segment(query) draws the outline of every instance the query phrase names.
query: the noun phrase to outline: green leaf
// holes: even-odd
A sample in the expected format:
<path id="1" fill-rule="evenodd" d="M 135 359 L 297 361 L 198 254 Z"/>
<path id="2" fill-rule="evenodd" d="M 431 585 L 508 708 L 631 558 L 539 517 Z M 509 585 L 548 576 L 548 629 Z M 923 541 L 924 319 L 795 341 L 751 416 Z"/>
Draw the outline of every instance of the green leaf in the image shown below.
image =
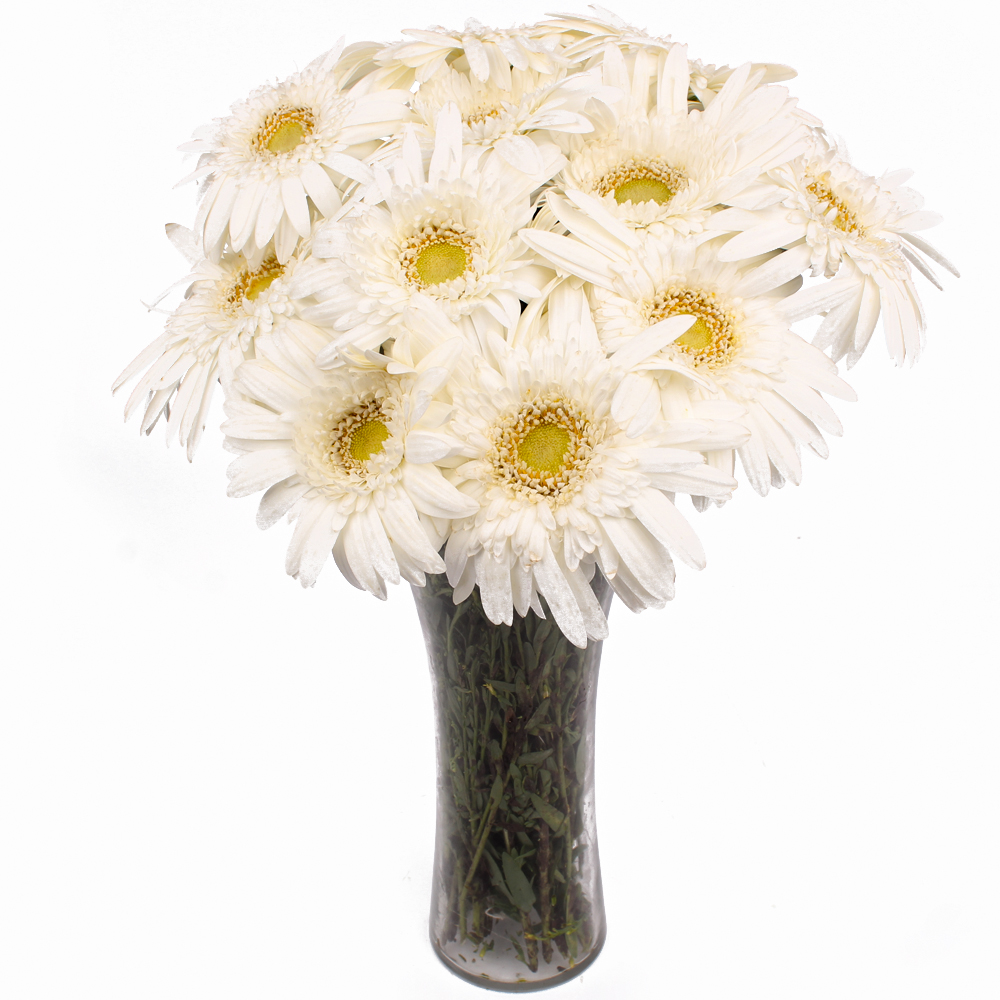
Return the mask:
<path id="1" fill-rule="evenodd" d="M 529 690 L 526 683 L 524 675 L 524 671 L 519 670 L 515 676 L 515 686 L 517 699 L 520 706 L 525 707 L 530 703 L 530 699 Z"/>
<path id="2" fill-rule="evenodd" d="M 500 869 L 496 862 L 488 852 L 484 853 L 490 871 L 492 884 L 505 895 L 513 905 L 514 901 L 500 871 Z"/>
<path id="3" fill-rule="evenodd" d="M 534 765 L 539 764 L 548 758 L 554 751 L 551 747 L 545 750 L 526 753 L 519 756 L 517 762 L 519 766 Z"/>
<path id="4" fill-rule="evenodd" d="M 551 699 L 546 697 L 538 706 L 527 723 L 525 728 L 529 732 L 539 727 L 543 722 L 549 711 Z"/>
<path id="5" fill-rule="evenodd" d="M 496 680 L 488 682 L 495 688 L 500 691 L 511 693 L 516 692 L 516 685 L 512 683 Z"/>
<path id="6" fill-rule="evenodd" d="M 533 644 L 526 640 L 522 645 L 525 667 L 530 675 L 536 669 L 538 661 L 538 656 Z"/>
<path id="7" fill-rule="evenodd" d="M 513 857 L 505 851 L 502 856 L 503 873 L 512 901 L 521 911 L 526 913 L 530 911 L 535 902 L 535 895 L 528 880 Z"/>
<path id="8" fill-rule="evenodd" d="M 503 789 L 503 783 L 501 778 L 498 774 L 494 779 L 486 806 L 487 811 L 491 809 L 495 803 L 500 801 Z"/>
<path id="9" fill-rule="evenodd" d="M 538 814 L 552 829 L 556 835 L 565 835 L 566 817 L 561 811 L 532 792 L 530 796 L 533 805 Z"/>

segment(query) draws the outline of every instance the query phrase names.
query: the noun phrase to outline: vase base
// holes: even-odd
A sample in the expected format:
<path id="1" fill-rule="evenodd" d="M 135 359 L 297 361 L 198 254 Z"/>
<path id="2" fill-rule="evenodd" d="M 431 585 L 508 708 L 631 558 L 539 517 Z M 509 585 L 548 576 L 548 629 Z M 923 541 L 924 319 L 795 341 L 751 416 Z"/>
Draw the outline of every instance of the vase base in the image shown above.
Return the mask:
<path id="1" fill-rule="evenodd" d="M 454 943 L 443 946 L 432 936 L 431 943 L 437 957 L 452 974 L 465 981 L 481 988 L 497 992 L 518 993 L 537 992 L 561 985 L 583 973 L 599 955 L 605 942 L 604 928 L 586 957 L 567 967 L 562 967 L 555 962 L 549 963 L 551 974 L 541 968 L 536 974 L 523 967 L 523 978 L 501 979 L 476 970 L 477 959 L 467 958 L 456 948 Z"/>

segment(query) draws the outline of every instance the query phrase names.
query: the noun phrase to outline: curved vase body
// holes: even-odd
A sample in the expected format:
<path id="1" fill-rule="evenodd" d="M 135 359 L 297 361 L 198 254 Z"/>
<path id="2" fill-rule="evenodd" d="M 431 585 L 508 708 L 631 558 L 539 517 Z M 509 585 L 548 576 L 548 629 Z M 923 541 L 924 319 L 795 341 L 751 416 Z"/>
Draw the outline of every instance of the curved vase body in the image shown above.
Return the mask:
<path id="1" fill-rule="evenodd" d="M 457 607 L 445 576 L 437 576 L 413 591 L 426 640 L 436 702 L 438 775 L 436 844 L 430 936 L 438 956 L 453 973 L 484 988 L 508 992 L 528 992 L 556 985 L 579 974 L 598 954 L 604 942 L 605 924 L 594 807 L 594 729 L 597 676 L 602 643 L 592 641 L 584 651 L 571 644 L 550 618 L 514 616 L 513 626 L 494 625 L 485 617 L 477 590 Z M 607 614 L 612 590 L 598 571 L 591 585 Z"/>

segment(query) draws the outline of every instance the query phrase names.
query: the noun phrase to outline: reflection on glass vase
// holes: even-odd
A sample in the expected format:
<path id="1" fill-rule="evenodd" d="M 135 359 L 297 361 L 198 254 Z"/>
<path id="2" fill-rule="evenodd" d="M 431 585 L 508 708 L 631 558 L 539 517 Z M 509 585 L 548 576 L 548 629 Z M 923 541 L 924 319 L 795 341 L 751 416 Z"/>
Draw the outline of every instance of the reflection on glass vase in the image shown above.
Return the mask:
<path id="1" fill-rule="evenodd" d="M 567 640 L 551 618 L 514 616 L 513 626 L 493 625 L 484 614 L 477 589 L 458 606 L 444 575 L 413 591 L 425 636 L 434 685 L 438 738 L 437 825 L 430 936 L 438 956 L 453 973 L 484 988 L 507 992 L 527 992 L 557 985 L 579 974 L 597 957 L 606 936 L 594 806 L 594 728 L 597 679 L 602 643 L 593 641 L 582 651 Z M 613 592 L 598 570 L 591 585 L 607 614 Z"/>

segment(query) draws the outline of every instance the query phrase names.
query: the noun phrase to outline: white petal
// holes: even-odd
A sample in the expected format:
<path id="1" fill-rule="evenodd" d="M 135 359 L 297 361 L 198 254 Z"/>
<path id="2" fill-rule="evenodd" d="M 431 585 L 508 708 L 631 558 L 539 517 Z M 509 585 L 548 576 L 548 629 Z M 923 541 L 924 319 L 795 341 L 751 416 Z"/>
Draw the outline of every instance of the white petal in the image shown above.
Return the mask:
<path id="1" fill-rule="evenodd" d="M 798 246 L 780 253 L 763 264 L 748 272 L 740 284 L 738 290 L 740 295 L 747 297 L 761 295 L 779 287 L 800 274 L 810 265 L 811 249 L 805 242 Z"/>
<path id="2" fill-rule="evenodd" d="M 429 465 L 416 465 L 407 461 L 402 464 L 402 483 L 415 508 L 422 513 L 435 517 L 453 518 L 470 516 L 478 512 L 479 504 L 458 490 L 446 480 L 437 467 Z"/>
<path id="3" fill-rule="evenodd" d="M 720 249 L 718 253 L 719 259 L 728 262 L 748 259 L 792 243 L 806 235 L 806 227 L 804 223 L 787 221 L 783 219 L 774 219 L 731 237 Z"/>
<path id="4" fill-rule="evenodd" d="M 271 487 L 264 493 L 259 506 L 256 519 L 258 527 L 265 530 L 278 522 L 310 488 L 309 484 L 296 477 L 291 477 L 280 482 Z"/>
<path id="5" fill-rule="evenodd" d="M 432 546 L 411 502 L 404 494 L 387 500 L 385 506 L 379 513 L 380 518 L 388 536 L 395 546 L 404 550 L 413 560 L 419 569 L 427 573 L 443 573 L 446 565 Z"/>
<path id="6" fill-rule="evenodd" d="M 492 552 L 480 551 L 475 558 L 476 573 L 483 609 L 488 619 L 495 624 L 513 624 L 513 603 L 509 554 L 509 549 L 506 544 L 500 558 L 495 557 Z"/>
<path id="7" fill-rule="evenodd" d="M 295 176 L 287 176 L 282 179 L 281 186 L 282 201 L 287 215 L 300 238 L 308 236 L 310 231 L 310 223 L 308 205 L 306 199 L 306 194 L 301 179 Z"/>
<path id="8" fill-rule="evenodd" d="M 328 173 L 316 161 L 309 161 L 302 165 L 301 175 L 302 183 L 307 193 L 323 216 L 328 217 L 334 215 L 341 207 L 341 201 L 340 196 Z"/>
<path id="9" fill-rule="evenodd" d="M 543 169 L 543 160 L 535 143 L 525 135 L 503 136 L 495 143 L 494 148 L 499 155 L 514 168 L 528 174 L 534 175 L 540 173 Z"/>
<path id="10" fill-rule="evenodd" d="M 695 316 L 682 314 L 669 317 L 648 327 L 635 337 L 624 347 L 614 353 L 611 358 L 616 367 L 624 371 L 628 371 L 659 351 L 689 329 L 695 321 Z"/>
<path id="11" fill-rule="evenodd" d="M 540 230 L 522 229 L 518 234 L 523 242 L 564 271 L 575 275 L 609 290 L 613 290 L 612 272 L 609 266 L 608 258 L 582 243 L 554 233 Z"/>
<path id="12" fill-rule="evenodd" d="M 227 494 L 232 497 L 242 497 L 267 489 L 276 483 L 297 473 L 297 464 L 295 454 L 288 447 L 282 447 L 250 452 L 242 455 L 229 465 L 227 472 L 230 482 Z"/>
<path id="13" fill-rule="evenodd" d="M 405 457 L 407 462 L 417 465 L 422 465 L 436 462 L 448 456 L 452 450 L 452 442 L 434 433 L 427 431 L 413 430 L 406 436 L 405 445 Z"/>
<path id="14" fill-rule="evenodd" d="M 535 563 L 533 567 L 534 576 L 538 589 L 545 598 L 554 619 L 563 633 L 573 644 L 584 649 L 587 644 L 587 630 L 576 597 L 550 547 L 547 545 L 541 562 Z"/>
<path id="15" fill-rule="evenodd" d="M 286 557 L 286 572 L 298 580 L 303 587 L 312 587 L 329 557 L 346 518 L 338 513 L 335 506 L 325 498 L 318 498 L 307 503 L 299 514 Z"/>
<path id="16" fill-rule="evenodd" d="M 672 553 L 689 565 L 697 569 L 703 569 L 706 561 L 703 548 L 694 531 L 675 506 L 659 490 L 645 489 L 630 503 L 632 511 L 653 537 Z"/>

